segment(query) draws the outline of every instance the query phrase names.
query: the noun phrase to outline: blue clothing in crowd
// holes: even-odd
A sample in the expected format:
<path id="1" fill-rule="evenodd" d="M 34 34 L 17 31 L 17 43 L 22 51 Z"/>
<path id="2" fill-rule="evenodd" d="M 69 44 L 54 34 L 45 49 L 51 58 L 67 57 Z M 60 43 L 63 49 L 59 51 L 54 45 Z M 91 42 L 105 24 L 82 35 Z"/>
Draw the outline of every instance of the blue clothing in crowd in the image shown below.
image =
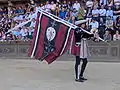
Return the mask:
<path id="1" fill-rule="evenodd" d="M 66 11 L 60 11 L 59 16 L 60 18 L 65 19 L 66 15 Z"/>

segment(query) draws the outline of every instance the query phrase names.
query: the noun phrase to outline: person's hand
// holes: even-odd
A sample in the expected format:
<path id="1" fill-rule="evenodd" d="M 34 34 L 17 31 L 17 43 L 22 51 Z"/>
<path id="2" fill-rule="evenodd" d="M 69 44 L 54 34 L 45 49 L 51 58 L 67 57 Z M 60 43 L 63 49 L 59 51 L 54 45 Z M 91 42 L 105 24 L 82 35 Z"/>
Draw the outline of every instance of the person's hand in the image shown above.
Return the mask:
<path id="1" fill-rule="evenodd" d="M 81 45 L 80 41 L 79 43 L 78 41 L 75 45 L 76 47 L 77 45 L 77 47 Z"/>

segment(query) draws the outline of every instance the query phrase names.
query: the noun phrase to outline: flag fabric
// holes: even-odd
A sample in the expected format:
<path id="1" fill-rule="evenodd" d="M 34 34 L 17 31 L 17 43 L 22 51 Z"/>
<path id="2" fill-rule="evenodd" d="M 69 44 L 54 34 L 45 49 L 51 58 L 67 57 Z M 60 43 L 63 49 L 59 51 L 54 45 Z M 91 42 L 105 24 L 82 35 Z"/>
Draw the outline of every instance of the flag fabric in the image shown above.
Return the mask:
<path id="1" fill-rule="evenodd" d="M 60 56 L 64 54 L 67 50 L 69 50 L 72 36 L 74 32 L 74 30 L 71 30 L 70 33 L 67 43 L 67 44 L 63 52 L 63 53 L 56 55 L 57 54 L 53 52 L 48 55 L 45 59 L 48 63 L 49 64 L 50 64 L 54 61 Z"/>
<path id="2" fill-rule="evenodd" d="M 65 52 L 69 47 L 73 32 L 73 30 L 71 30 L 71 26 L 66 24 L 59 20 L 51 16 L 50 16 L 47 14 L 40 12 L 38 12 L 36 23 L 35 32 L 34 30 L 33 38 L 30 48 L 29 54 L 28 54 L 29 56 L 38 60 L 45 60 L 50 64 L 54 61 L 60 56 L 64 54 Z"/>
<path id="3" fill-rule="evenodd" d="M 36 24 L 35 29 L 33 35 L 33 41 L 32 39 L 31 45 L 29 49 L 28 55 L 29 57 L 33 57 L 34 55 L 33 56 L 34 53 L 32 52 L 35 52 L 35 45 L 37 45 L 36 36 L 37 34 L 39 21 L 40 13 L 38 13 L 36 21 Z"/>
<path id="4" fill-rule="evenodd" d="M 69 52 L 71 55 L 80 56 L 80 51 L 81 47 L 80 43 L 78 46 L 75 41 L 75 35 L 74 37 L 75 34 L 73 32 L 72 36 L 69 49 Z"/>

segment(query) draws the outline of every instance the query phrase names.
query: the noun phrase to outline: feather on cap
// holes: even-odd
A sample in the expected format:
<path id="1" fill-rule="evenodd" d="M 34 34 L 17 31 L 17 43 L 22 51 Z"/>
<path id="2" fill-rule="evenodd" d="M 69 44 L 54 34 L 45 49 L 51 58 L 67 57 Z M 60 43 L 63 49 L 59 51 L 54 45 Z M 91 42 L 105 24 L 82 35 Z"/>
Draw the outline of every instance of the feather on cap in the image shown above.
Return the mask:
<path id="1" fill-rule="evenodd" d="M 78 20 L 80 21 L 76 21 L 75 24 L 76 25 L 78 25 L 88 22 L 88 20 Z"/>

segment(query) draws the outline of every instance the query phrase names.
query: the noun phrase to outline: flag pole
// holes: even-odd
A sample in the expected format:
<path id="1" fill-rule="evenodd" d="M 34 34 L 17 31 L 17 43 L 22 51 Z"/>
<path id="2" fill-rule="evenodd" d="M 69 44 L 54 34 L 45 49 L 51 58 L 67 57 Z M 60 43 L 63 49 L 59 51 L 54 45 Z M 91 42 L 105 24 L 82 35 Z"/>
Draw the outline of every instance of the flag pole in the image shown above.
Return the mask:
<path id="1" fill-rule="evenodd" d="M 46 10 L 38 9 L 38 11 L 45 13 L 48 15 L 49 15 L 61 21 L 62 22 L 63 22 L 69 25 L 74 29 L 78 27 L 78 26 L 75 25 L 65 20 L 60 18 L 55 15 L 45 11 Z"/>
<path id="2" fill-rule="evenodd" d="M 46 10 L 39 9 L 40 12 L 45 13 L 48 15 L 52 16 L 67 24 L 71 26 L 71 28 L 72 28 L 74 29 L 79 28 L 84 32 L 88 34 L 92 34 L 93 33 L 89 32 L 86 30 L 71 23 L 65 20 L 60 18 L 55 15 L 45 11 Z M 109 43 L 103 39 L 99 37 L 98 38 L 98 39 L 110 45 L 110 43 Z"/>

